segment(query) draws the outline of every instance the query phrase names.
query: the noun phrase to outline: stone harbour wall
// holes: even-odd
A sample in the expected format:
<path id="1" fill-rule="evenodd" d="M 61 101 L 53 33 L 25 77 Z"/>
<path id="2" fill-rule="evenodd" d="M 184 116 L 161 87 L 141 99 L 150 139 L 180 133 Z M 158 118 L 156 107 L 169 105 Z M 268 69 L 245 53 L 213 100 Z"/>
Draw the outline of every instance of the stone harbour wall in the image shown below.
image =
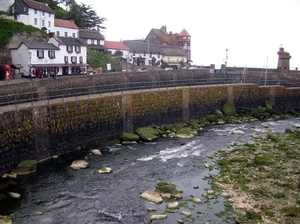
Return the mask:
<path id="1" fill-rule="evenodd" d="M 159 125 L 184 122 L 190 119 L 200 119 L 220 108 L 228 101 L 233 103 L 237 109 L 242 107 L 249 108 L 263 106 L 266 99 L 273 105 L 284 110 L 300 110 L 300 88 L 288 88 L 281 86 L 259 86 L 255 84 L 232 84 L 230 85 L 209 85 L 152 90 L 134 91 L 97 97 L 39 106 L 0 113 L 0 175 L 10 172 L 23 160 L 35 159 L 39 161 L 49 158 L 54 155 L 65 154 L 83 148 L 92 147 L 113 139 L 118 139 L 122 132 L 133 132 L 136 128 L 151 125 Z"/>

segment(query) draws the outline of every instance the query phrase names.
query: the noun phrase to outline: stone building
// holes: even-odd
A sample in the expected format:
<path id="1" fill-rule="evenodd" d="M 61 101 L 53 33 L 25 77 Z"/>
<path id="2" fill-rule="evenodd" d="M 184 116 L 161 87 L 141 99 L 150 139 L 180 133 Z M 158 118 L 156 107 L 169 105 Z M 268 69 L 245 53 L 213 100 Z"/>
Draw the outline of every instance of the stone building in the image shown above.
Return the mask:
<path id="1" fill-rule="evenodd" d="M 281 72 L 286 73 L 284 72 L 289 72 L 290 68 L 290 64 L 289 61 L 291 57 L 289 53 L 285 51 L 283 47 L 280 47 L 279 50 L 279 52 L 277 52 L 278 56 L 278 64 L 277 68 L 279 72 Z"/>

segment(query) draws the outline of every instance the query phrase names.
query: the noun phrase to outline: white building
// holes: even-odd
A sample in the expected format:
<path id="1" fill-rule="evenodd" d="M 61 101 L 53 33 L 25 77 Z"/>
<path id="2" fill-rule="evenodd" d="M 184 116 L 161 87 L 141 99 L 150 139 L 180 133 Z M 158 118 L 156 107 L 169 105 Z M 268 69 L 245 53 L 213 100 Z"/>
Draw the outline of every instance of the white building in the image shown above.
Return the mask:
<path id="1" fill-rule="evenodd" d="M 60 51 L 57 57 L 57 61 L 58 61 L 57 67 L 59 67 L 59 73 L 57 74 L 65 75 L 82 73 L 86 73 L 87 69 L 87 49 L 86 45 L 83 41 L 83 40 L 79 38 L 67 37 L 59 37 L 52 34 L 48 40 L 47 43 L 51 43 L 53 44 L 60 49 Z"/>
<path id="2" fill-rule="evenodd" d="M 55 19 L 54 22 L 54 29 L 56 36 L 68 37 L 72 37 L 77 38 L 79 37 L 79 29 L 77 25 L 75 24 L 74 20 L 67 20 L 59 19 Z"/>
<path id="3" fill-rule="evenodd" d="M 53 32 L 54 30 L 54 16 L 55 12 L 47 5 L 42 3 L 31 0 L 15 0 L 15 2 L 11 5 L 10 9 L 10 13 L 14 18 L 14 20 L 21 22 L 27 25 L 31 25 L 40 29 L 42 29 L 49 32 Z"/>
<path id="4" fill-rule="evenodd" d="M 57 69 L 55 65 L 59 62 L 59 57 L 60 49 L 55 45 L 50 43 L 36 42 L 22 42 L 19 46 L 10 49 L 11 53 L 12 60 L 12 64 L 16 64 L 21 65 L 22 69 L 21 72 L 25 77 L 28 76 L 28 73 L 30 70 L 35 71 L 31 74 L 35 74 L 38 69 L 43 69 L 47 74 L 52 70 Z M 36 66 L 41 65 L 43 66 Z"/>
<path id="5" fill-rule="evenodd" d="M 109 53 L 112 55 L 113 55 L 118 51 L 122 52 L 122 57 L 125 58 L 129 58 L 129 48 L 122 42 L 113 41 L 109 41 L 105 40 L 104 43 L 104 45 Z"/>

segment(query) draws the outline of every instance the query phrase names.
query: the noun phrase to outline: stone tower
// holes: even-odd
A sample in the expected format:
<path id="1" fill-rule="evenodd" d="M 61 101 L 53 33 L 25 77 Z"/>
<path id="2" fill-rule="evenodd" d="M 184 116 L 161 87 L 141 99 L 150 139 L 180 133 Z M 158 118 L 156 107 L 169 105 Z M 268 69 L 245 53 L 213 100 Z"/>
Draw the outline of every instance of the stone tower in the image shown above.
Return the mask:
<path id="1" fill-rule="evenodd" d="M 278 64 L 277 68 L 279 72 L 289 72 L 290 68 L 289 61 L 291 57 L 288 52 L 285 52 L 283 47 L 280 47 L 279 50 L 279 52 L 277 52 L 278 56 Z"/>

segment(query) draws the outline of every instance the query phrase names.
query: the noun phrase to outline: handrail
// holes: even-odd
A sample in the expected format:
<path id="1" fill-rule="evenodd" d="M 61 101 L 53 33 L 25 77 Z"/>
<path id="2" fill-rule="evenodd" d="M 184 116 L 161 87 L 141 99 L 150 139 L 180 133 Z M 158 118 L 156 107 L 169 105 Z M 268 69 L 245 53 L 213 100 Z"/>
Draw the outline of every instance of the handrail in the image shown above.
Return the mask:
<path id="1" fill-rule="evenodd" d="M 9 94 L 0 96 L 0 107 L 8 105 L 14 105 L 14 108 L 18 108 L 18 105 L 24 103 L 28 103 L 32 106 L 34 102 L 39 101 L 45 100 L 47 104 L 50 104 L 50 100 L 59 99 L 63 102 L 67 98 L 74 98 L 75 100 L 80 96 L 87 95 L 89 99 L 91 95 L 108 93 L 112 94 L 115 92 L 119 92 L 139 90 L 143 90 L 147 89 L 151 91 L 154 89 L 166 88 L 183 86 L 210 85 L 230 84 L 237 83 L 252 83 L 260 85 L 282 85 L 288 87 L 300 87 L 300 83 L 287 83 L 281 82 L 277 80 L 266 80 L 248 79 L 247 82 L 243 80 L 236 78 L 228 78 L 220 77 L 222 78 L 198 79 L 172 80 L 162 80 L 151 82 L 134 82 L 128 83 L 104 84 L 89 86 L 74 88 L 56 89 L 58 90 L 34 91 L 25 93 Z M 45 97 L 39 96 L 41 92 Z"/>

